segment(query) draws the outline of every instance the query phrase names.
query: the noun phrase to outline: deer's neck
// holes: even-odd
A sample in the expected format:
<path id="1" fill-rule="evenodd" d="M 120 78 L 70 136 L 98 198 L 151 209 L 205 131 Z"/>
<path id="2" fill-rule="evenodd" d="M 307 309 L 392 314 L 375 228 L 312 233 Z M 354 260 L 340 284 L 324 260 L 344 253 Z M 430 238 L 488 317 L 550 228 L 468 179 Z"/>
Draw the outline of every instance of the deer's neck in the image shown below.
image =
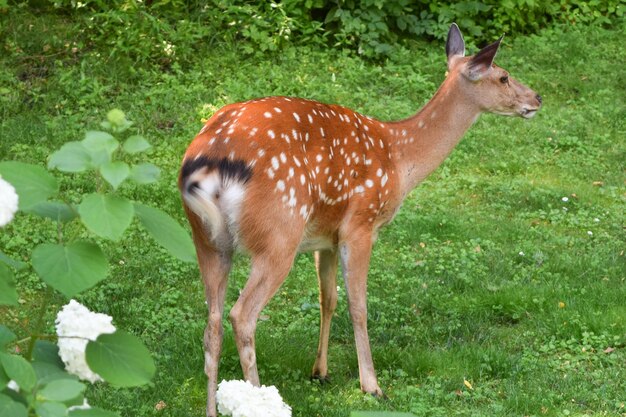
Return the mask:
<path id="1" fill-rule="evenodd" d="M 389 123 L 389 127 L 392 132 L 391 144 L 393 149 L 392 154 L 400 179 L 400 184 L 403 197 L 440 165 L 450 153 L 480 114 L 480 109 L 471 100 L 456 89 L 455 80 L 447 78 L 430 101 L 414 116 L 405 120 Z"/>

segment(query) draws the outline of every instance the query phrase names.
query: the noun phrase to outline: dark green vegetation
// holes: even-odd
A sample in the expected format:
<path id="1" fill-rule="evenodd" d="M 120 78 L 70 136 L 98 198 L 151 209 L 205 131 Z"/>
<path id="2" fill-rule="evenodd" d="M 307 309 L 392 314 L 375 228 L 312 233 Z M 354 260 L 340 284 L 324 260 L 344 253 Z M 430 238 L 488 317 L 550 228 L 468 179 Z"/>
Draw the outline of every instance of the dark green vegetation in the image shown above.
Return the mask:
<path id="1" fill-rule="evenodd" d="M 194 1 L 172 0 L 83 0 L 31 0 L 39 12 L 53 10 L 70 15 L 82 21 L 82 29 L 89 34 L 89 43 L 108 48 L 110 53 L 117 58 L 125 57 L 135 63 L 163 59 L 162 48 L 164 42 L 181 46 L 198 41 L 211 45 L 244 41 L 240 51 L 246 55 L 255 55 L 260 52 L 280 50 L 290 45 L 332 46 L 336 48 L 350 48 L 367 57 L 392 56 L 397 42 L 418 37 L 444 40 L 451 21 L 456 21 L 465 33 L 477 38 L 469 42 L 484 42 L 503 33 L 520 35 L 536 33 L 551 23 L 611 25 L 613 19 L 624 15 L 626 0 L 488 0 L 484 1 L 376 0 L 290 0 L 273 1 L 223 0 Z M 0 0 L 0 11 L 7 1 Z"/>
<path id="2" fill-rule="evenodd" d="M 354 409 L 410 411 L 419 416 L 626 415 L 626 275 L 624 221 L 624 172 L 626 127 L 624 21 L 618 19 L 611 28 L 559 26 L 528 37 L 507 37 L 496 61 L 544 97 L 544 109 L 531 121 L 483 115 L 443 166 L 410 195 L 394 222 L 382 232 L 374 253 L 369 280 L 370 338 L 381 385 L 390 399 L 381 403 L 359 391 L 356 359 L 343 286 L 331 336 L 330 357 L 331 385 L 320 386 L 307 380 L 316 352 L 318 326 L 317 287 L 311 254 L 300 255 L 286 283 L 264 311 L 257 335 L 257 351 L 262 383 L 276 385 L 296 416 L 346 416 Z M 138 60 L 140 49 L 111 49 L 117 37 L 108 34 L 111 46 L 92 42 L 97 33 L 63 15 L 32 14 L 12 7 L 0 23 L 0 157 L 45 165 L 49 155 L 67 141 L 81 139 L 85 130 L 96 128 L 110 108 L 120 107 L 155 147 L 148 158 L 163 169 L 162 181 L 154 186 L 124 189 L 125 196 L 161 208 L 185 222 L 175 182 L 181 155 L 205 118 L 225 103 L 272 94 L 296 95 L 344 105 L 385 120 L 407 117 L 428 101 L 446 72 L 443 43 L 410 43 L 379 62 L 367 62 L 350 52 L 314 46 L 284 47 L 283 53 L 246 58 L 248 44 L 179 42 L 172 57 L 158 44 L 145 44 L 150 54 Z M 202 346 L 206 312 L 197 267 L 174 260 L 135 224 L 121 244 L 101 243 L 112 263 L 112 277 L 79 299 L 91 309 L 112 315 L 117 326 L 141 337 L 155 356 L 158 371 L 152 387 L 120 391 L 101 385 L 87 393 L 90 404 L 120 411 L 123 416 L 202 416 L 205 399 Z M 0 248 L 13 257 L 27 259 L 32 245 L 55 238 L 53 223 L 20 216 L 0 233 Z M 241 373 L 230 327 L 227 322 L 220 378 L 240 379 Z M 29 270 L 18 274 L 18 291 L 29 307 L 36 308 L 43 286 Z M 67 199 L 96 188 L 92 176 L 58 176 Z M 25 309 L 0 309 L 0 322 L 8 322 L 14 330 L 28 329 L 35 312 Z M 247 259 L 239 257 L 230 279 L 227 306 L 232 306 L 247 277 Z M 166 407 L 157 413 L 155 406 L 162 400 Z M 49 330 L 53 333 L 53 315 L 49 315 Z M 58 296 L 58 307 L 68 301 Z"/>

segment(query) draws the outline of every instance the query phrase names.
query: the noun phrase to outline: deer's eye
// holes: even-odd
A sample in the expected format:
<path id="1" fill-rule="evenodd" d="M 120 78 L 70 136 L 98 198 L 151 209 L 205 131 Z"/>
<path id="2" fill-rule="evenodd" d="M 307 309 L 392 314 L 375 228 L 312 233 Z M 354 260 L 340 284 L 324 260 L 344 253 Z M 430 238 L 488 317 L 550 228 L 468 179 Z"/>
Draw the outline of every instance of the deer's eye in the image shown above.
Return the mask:
<path id="1" fill-rule="evenodd" d="M 509 80 L 509 77 L 505 75 L 505 76 L 500 77 L 500 82 L 503 84 L 507 84 Z"/>

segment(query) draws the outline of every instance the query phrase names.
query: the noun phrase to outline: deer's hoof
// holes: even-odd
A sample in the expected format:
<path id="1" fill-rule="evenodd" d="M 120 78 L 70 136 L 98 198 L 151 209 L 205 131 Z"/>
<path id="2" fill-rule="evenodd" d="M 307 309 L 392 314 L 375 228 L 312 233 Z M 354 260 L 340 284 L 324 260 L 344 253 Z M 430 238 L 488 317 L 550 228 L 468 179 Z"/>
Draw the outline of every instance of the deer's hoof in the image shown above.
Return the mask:
<path id="1" fill-rule="evenodd" d="M 380 390 L 379 391 L 372 393 L 370 393 L 372 396 L 378 400 L 382 401 L 386 401 L 390 399 L 389 398 L 385 393 Z"/>
<path id="2" fill-rule="evenodd" d="M 376 389 L 370 390 L 372 391 L 363 389 L 364 392 L 369 394 L 371 395 L 378 400 L 382 400 L 385 401 L 389 399 L 387 395 L 378 387 L 374 388 Z"/>
<path id="3" fill-rule="evenodd" d="M 312 374 L 310 378 L 311 381 L 317 381 L 321 384 L 320 385 L 330 384 L 331 381 L 329 376 L 328 375 Z"/>

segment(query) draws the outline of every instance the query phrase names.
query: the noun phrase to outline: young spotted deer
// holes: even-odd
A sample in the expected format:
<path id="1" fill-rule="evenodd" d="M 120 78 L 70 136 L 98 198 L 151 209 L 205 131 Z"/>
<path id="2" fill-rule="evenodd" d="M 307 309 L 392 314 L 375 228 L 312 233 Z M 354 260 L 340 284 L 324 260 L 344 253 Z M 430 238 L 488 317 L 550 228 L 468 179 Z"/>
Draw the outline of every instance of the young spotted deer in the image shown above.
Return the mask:
<path id="1" fill-rule="evenodd" d="M 383 122 L 342 107 L 298 98 L 270 97 L 224 106 L 208 121 L 188 148 L 184 157 L 179 182 L 185 209 L 191 224 L 208 305 L 208 324 L 205 334 L 205 371 L 208 377 L 207 415 L 216 416 L 215 398 L 219 358 L 222 342 L 222 320 L 225 292 L 233 251 L 239 248 L 251 256 L 251 275 L 230 313 L 244 378 L 255 385 L 259 384 L 255 352 L 255 330 L 259 314 L 284 281 L 298 252 L 314 251 L 320 289 L 321 321 L 318 351 L 312 376 L 324 380 L 327 376 L 327 352 L 331 319 L 337 302 L 336 281 L 338 258 L 341 263 L 353 325 L 362 391 L 382 396 L 373 365 L 367 329 L 366 281 L 372 247 L 380 227 L 391 221 L 407 194 L 441 164 L 480 114 L 486 112 L 531 118 L 541 106 L 541 97 L 509 76 L 507 71 L 493 64 L 501 39 L 466 58 L 463 38 L 455 23 L 450 28 L 446 45 L 448 74 L 433 98 L 416 115 L 401 121 Z"/>

